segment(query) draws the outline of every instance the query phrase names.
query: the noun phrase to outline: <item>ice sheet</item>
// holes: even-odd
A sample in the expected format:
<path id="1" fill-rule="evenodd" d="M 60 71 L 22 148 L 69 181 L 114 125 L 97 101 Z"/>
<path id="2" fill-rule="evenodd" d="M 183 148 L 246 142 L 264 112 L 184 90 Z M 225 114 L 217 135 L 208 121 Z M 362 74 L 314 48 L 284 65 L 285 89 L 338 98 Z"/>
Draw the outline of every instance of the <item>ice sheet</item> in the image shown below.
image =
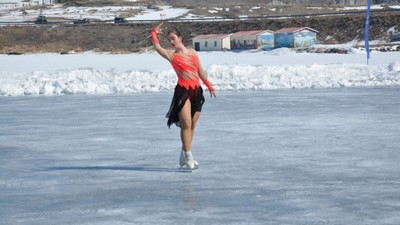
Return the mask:
<path id="1" fill-rule="evenodd" d="M 217 92 L 217 99 L 207 98 L 195 135 L 193 153 L 201 167 L 192 173 L 186 173 L 177 168 L 180 148 L 179 131 L 176 127 L 167 128 L 164 116 L 169 106 L 172 93 L 143 93 L 124 95 L 27 96 L 0 98 L 0 224 L 257 224 L 400 224 L 400 199 L 399 192 L 400 179 L 399 152 L 400 121 L 399 116 L 400 88 L 341 88 L 337 89 L 299 89 L 289 90 Z"/>

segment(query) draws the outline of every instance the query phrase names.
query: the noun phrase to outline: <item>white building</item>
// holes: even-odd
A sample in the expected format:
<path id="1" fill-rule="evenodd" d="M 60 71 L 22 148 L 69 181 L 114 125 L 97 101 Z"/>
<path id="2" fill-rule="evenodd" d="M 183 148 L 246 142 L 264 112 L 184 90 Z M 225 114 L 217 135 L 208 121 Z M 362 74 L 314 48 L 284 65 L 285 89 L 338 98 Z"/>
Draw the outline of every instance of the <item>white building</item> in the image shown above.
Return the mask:
<path id="1" fill-rule="evenodd" d="M 231 48 L 231 38 L 230 38 L 232 34 L 208 34 L 206 35 L 201 35 L 197 36 L 192 39 L 193 44 L 193 48 L 197 51 L 213 51 L 230 50 Z"/>

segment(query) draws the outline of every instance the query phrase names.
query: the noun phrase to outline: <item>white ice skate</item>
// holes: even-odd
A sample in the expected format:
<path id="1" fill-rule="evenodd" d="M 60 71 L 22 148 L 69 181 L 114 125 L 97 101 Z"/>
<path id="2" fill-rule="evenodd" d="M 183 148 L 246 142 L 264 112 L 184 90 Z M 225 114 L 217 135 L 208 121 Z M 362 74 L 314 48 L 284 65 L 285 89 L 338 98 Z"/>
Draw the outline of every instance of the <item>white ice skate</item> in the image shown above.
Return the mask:
<path id="1" fill-rule="evenodd" d="M 189 170 L 193 170 L 198 169 L 198 162 L 194 160 L 191 151 L 187 152 L 186 152 L 182 150 L 179 159 L 181 168 L 185 166 L 185 169 Z"/>
<path id="2" fill-rule="evenodd" d="M 182 150 L 180 154 L 179 161 L 181 169 L 183 166 L 185 166 L 186 162 L 186 158 L 184 150 Z"/>

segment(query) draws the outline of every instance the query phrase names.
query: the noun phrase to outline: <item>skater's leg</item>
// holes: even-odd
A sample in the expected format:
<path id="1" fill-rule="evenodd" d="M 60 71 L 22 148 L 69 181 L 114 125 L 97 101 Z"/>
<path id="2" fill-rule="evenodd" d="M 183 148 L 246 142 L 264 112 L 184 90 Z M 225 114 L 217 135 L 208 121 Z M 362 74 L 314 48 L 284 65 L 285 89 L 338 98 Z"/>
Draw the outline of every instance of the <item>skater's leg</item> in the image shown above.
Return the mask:
<path id="1" fill-rule="evenodd" d="M 191 170 L 199 168 L 198 167 L 198 162 L 193 159 L 193 156 L 191 152 L 191 146 L 193 138 L 194 133 L 195 125 L 201 113 L 197 112 L 196 112 L 192 121 L 191 112 L 191 104 L 190 100 L 187 100 L 180 113 L 179 116 L 180 121 L 181 125 L 181 134 L 182 146 L 182 150 L 180 158 L 180 166 L 186 165 L 186 168 Z"/>
<path id="2" fill-rule="evenodd" d="M 182 131 L 181 129 L 182 146 L 182 150 L 187 151 L 184 149 L 191 149 L 191 145 L 193 140 L 195 127 L 198 120 L 200 116 L 200 112 L 195 112 L 195 113 L 192 120 L 191 119 L 190 134 L 190 139 L 188 139 L 189 144 L 188 142 L 185 148 L 185 144 L 186 140 L 184 141 L 183 139 L 184 135 L 182 135 L 182 132 L 190 132 L 188 131 L 186 126 L 185 131 Z M 186 120 L 186 118 L 181 118 L 181 116 L 180 115 L 180 119 L 182 126 L 182 130 L 183 128 L 183 120 Z M 190 105 L 190 101 L 187 101 L 187 102 L 183 108 L 189 103 Z M 188 123 L 187 124 L 186 122 L 187 126 L 189 126 Z M 189 147 L 189 148 L 186 147 L 190 146 Z M 185 109 L 181 109 L 183 110 Z"/>
<path id="3" fill-rule="evenodd" d="M 191 108 L 191 104 L 189 99 L 188 99 L 179 114 L 179 120 L 181 124 L 181 133 L 182 149 L 186 152 L 190 151 L 191 149 L 192 135 L 192 127 Z"/>
<path id="4" fill-rule="evenodd" d="M 192 145 L 194 135 L 195 127 L 198 120 L 200 116 L 200 112 L 195 112 L 195 113 L 192 120 L 191 133 L 191 143 Z"/>

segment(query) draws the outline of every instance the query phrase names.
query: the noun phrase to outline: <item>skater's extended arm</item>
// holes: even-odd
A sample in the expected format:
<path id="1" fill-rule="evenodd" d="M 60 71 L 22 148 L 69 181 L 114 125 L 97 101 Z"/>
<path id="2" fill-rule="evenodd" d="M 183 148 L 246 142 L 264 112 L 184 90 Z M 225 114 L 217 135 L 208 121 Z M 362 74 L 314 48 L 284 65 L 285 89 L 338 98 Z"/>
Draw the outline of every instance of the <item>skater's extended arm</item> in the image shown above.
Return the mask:
<path id="1" fill-rule="evenodd" d="M 216 97 L 215 91 L 207 77 L 206 73 L 203 68 L 200 62 L 199 60 L 199 62 L 198 73 L 200 78 L 202 81 L 207 87 L 210 93 L 211 98 L 212 97 Z"/>
<path id="2" fill-rule="evenodd" d="M 162 31 L 161 33 L 160 29 L 163 24 L 164 23 L 160 23 L 156 28 L 152 29 L 151 34 L 152 39 L 153 43 L 154 46 L 156 50 L 161 56 L 169 61 L 172 61 L 173 59 L 173 53 L 170 51 L 165 49 L 161 46 L 157 36 L 157 34 L 162 34 Z"/>

